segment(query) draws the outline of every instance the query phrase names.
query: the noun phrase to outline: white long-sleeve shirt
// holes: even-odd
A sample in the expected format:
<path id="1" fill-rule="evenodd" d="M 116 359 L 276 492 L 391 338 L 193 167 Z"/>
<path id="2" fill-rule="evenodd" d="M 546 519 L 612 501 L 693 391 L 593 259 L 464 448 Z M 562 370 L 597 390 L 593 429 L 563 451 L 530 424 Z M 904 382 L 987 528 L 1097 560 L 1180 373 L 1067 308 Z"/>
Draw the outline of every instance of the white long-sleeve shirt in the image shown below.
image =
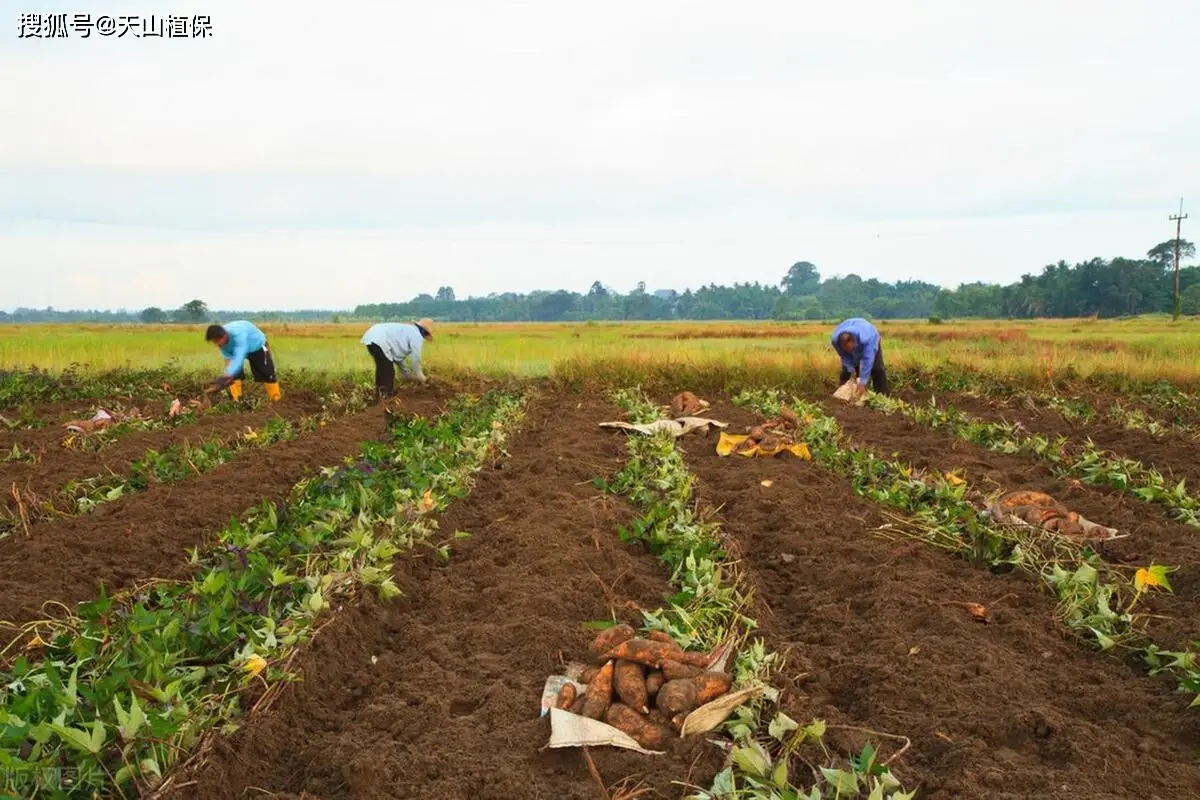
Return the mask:
<path id="1" fill-rule="evenodd" d="M 412 375 L 418 378 L 424 377 L 421 367 L 421 351 L 424 340 L 418 327 L 411 323 L 377 323 L 369 328 L 360 340 L 363 345 L 375 344 L 380 347 L 386 357 L 398 365 L 405 376 Z M 412 367 L 410 371 L 404 363 L 406 358 L 411 358 Z"/>

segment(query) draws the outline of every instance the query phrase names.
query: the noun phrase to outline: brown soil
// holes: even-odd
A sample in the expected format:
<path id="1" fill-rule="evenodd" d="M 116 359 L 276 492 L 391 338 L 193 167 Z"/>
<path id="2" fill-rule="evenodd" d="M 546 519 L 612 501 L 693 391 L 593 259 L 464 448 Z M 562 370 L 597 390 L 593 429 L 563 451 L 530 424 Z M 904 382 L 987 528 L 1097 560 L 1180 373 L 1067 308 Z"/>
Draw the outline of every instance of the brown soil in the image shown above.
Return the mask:
<path id="1" fill-rule="evenodd" d="M 189 575 L 186 548 L 196 546 L 246 509 L 264 500 L 282 500 L 303 476 L 356 452 L 359 443 L 384 434 L 383 412 L 379 407 L 332 422 L 315 432 L 259 450 L 246 451 L 235 460 L 184 482 L 152 486 L 149 490 L 99 507 L 93 514 L 44 522 L 31 529 L 31 536 L 16 531 L 0 543 L 0 619 L 18 624 L 45 616 L 42 605 L 50 600 L 71 604 L 95 598 L 102 583 L 110 592 L 148 578 L 180 578 Z M 442 399 L 432 391 L 409 392 L 401 413 L 432 415 L 438 413 Z"/>
<path id="2" fill-rule="evenodd" d="M 947 395 L 942 402 L 985 420 L 1019 423 L 1031 432 L 1052 436 L 1067 436 L 1074 442 L 1082 444 L 1088 437 L 1099 447 L 1124 457 L 1137 459 L 1148 467 L 1156 469 L 1175 482 L 1184 478 L 1193 489 L 1200 487 L 1200 443 L 1185 435 L 1168 434 L 1161 437 L 1155 437 L 1143 431 L 1125 429 L 1107 421 L 1090 424 L 1070 421 L 1057 412 L 1048 409 L 1032 410 L 1022 405 L 1019 400 L 1006 401 L 959 395 Z"/>
<path id="3" fill-rule="evenodd" d="M 598 431 L 596 421 L 618 418 L 613 408 L 587 398 L 557 396 L 538 400 L 505 460 L 480 474 L 470 497 L 450 509 L 439 525 L 444 534 L 465 530 L 474 535 L 455 544 L 451 562 L 442 565 L 425 550 L 404 559 L 393 573 L 405 596 L 388 605 L 369 600 L 340 614 L 300 660 L 304 681 L 286 690 L 272 710 L 257 716 L 229 740 L 220 740 L 190 786 L 181 785 L 179 796 L 235 799 L 269 791 L 276 797 L 366 798 L 594 800 L 598 793 L 578 749 L 539 751 L 549 736 L 549 721 L 538 718 L 538 700 L 545 677 L 557 669 L 561 659 L 582 656 L 591 637 L 580 623 L 612 616 L 636 624 L 640 617 L 627 603 L 656 608 L 668 587 L 664 571 L 638 547 L 620 544 L 615 528 L 631 516 L 622 499 L 600 496 L 588 481 L 617 471 L 623 462 L 623 435 Z M 668 755 L 653 757 L 602 747 L 591 751 L 600 773 L 610 786 L 629 774 L 643 777 L 658 790 L 654 797 L 679 797 L 671 780 L 709 781 L 720 765 L 720 752 L 702 741 L 676 742 Z"/>
<path id="4" fill-rule="evenodd" d="M 151 449 L 162 451 L 172 445 L 187 442 L 196 443 L 214 436 L 230 436 L 246 429 L 260 426 L 273 416 L 294 419 L 320 410 L 320 400 L 311 397 L 294 399 L 287 398 L 271 407 L 244 413 L 226 413 L 207 416 L 188 424 L 166 430 L 131 432 L 114 439 L 111 444 L 98 451 L 91 452 L 61 447 L 65 432 L 59 427 L 51 431 L 38 431 L 44 435 L 35 450 L 39 455 L 39 461 L 32 463 L 14 463 L 0 467 L 0 488 L 8 489 L 15 482 L 21 490 L 45 499 L 63 488 L 68 481 L 106 474 L 127 475 L 132 463 L 142 458 Z M 13 507 L 13 499 L 6 494 L 5 501 Z"/>
<path id="5" fill-rule="evenodd" d="M 17 428 L 11 430 L 0 424 L 0 447 L 11 448 L 14 441 L 25 441 L 24 437 L 51 432 L 55 429 L 61 430 L 62 424 L 74 419 L 90 417 L 97 409 L 109 403 L 119 404 L 123 407 L 135 406 L 147 413 L 166 413 L 171 399 L 160 396 L 148 396 L 140 398 L 129 396 L 113 396 L 106 399 L 83 398 L 69 401 L 59 401 L 36 405 L 32 409 L 32 416 L 45 424 L 39 428 Z M 0 410 L 0 414 L 12 422 L 19 420 L 22 416 L 19 406 Z"/>
<path id="6" fill-rule="evenodd" d="M 1071 640 L 1054 619 L 1054 600 L 1025 577 L 995 574 L 921 544 L 883 539 L 870 530 L 884 522 L 880 507 L 853 495 L 846 481 L 816 465 L 786 456 L 771 458 L 716 457 L 714 439 L 691 435 L 682 440 L 690 468 L 700 476 L 702 498 L 721 509 L 725 530 L 739 543 L 750 579 L 756 584 L 759 617 L 768 636 L 793 648 L 787 675 L 807 674 L 800 695 L 786 702 L 798 719 L 825 718 L 831 725 L 852 725 L 911 737 L 912 747 L 892 765 L 909 790 L 919 785 L 921 798 L 1009 797 L 1066 798 L 1193 797 L 1199 783 L 1200 722 L 1169 681 L 1155 679 Z M 871 412 L 852 410 L 844 416 L 851 431 L 887 452 L 924 441 L 885 432 L 893 423 L 874 423 Z M 716 400 L 711 417 L 731 423 L 735 431 L 755 421 L 753 415 Z M 979 602 L 988 606 L 992 624 L 975 622 L 964 607 L 941 601 Z M 830 740 L 861 748 L 863 736 L 830 730 Z M 897 751 L 896 743 L 873 736 L 885 757 Z"/>
<path id="7" fill-rule="evenodd" d="M 1181 568 L 1170 576 L 1174 594 L 1155 593 L 1144 596 L 1141 610 L 1162 616 L 1149 620 L 1151 638 L 1162 647 L 1181 648 L 1197 637 L 1195 620 L 1200 618 L 1200 529 L 1171 521 L 1160 506 L 1140 501 L 1125 492 L 1057 478 L 1046 463 L 1027 457 L 996 453 L 960 439 L 951 433 L 930 429 L 899 415 L 889 415 L 832 401 L 824 404 L 855 442 L 880 454 L 898 453 L 901 459 L 918 467 L 936 470 L 964 470 L 964 476 L 982 491 L 1026 489 L 1048 493 L 1072 510 L 1097 523 L 1116 528 L 1128 537 L 1104 545 L 1104 555 L 1112 560 L 1143 565 L 1152 562 Z"/>

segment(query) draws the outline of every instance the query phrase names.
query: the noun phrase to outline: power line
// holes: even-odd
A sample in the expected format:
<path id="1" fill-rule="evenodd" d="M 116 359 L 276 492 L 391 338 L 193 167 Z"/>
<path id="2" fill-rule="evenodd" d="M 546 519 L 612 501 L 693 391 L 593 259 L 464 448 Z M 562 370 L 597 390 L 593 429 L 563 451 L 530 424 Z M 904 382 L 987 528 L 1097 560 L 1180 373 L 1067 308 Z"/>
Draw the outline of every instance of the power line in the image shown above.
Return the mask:
<path id="1" fill-rule="evenodd" d="M 1187 219 L 1189 215 L 1183 214 L 1183 199 L 1181 196 L 1179 214 L 1170 216 L 1169 220 L 1176 222 L 1177 228 L 1174 251 L 1174 297 L 1173 320 L 1178 320 L 1181 311 L 1180 292 L 1180 278 L 1179 269 L 1181 242 L 1181 224 L 1182 220 Z"/>

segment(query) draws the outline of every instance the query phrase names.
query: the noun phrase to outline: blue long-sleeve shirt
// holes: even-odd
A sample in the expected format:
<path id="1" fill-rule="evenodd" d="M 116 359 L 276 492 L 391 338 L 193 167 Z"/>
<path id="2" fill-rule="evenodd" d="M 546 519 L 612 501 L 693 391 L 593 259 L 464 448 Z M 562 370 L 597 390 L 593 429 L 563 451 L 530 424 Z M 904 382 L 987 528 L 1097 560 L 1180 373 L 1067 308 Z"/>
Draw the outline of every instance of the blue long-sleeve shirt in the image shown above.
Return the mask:
<path id="1" fill-rule="evenodd" d="M 413 375 L 419 378 L 423 375 L 421 365 L 421 352 L 424 339 L 417 325 L 409 323 L 377 323 L 367 330 L 359 342 L 365 345 L 375 344 L 380 347 L 386 357 L 400 367 L 402 374 L 406 376 Z M 405 364 L 405 358 L 410 358 L 412 365 L 411 371 Z"/>
<path id="2" fill-rule="evenodd" d="M 234 377 L 243 367 L 244 362 L 248 355 L 262 348 L 266 342 L 265 334 L 252 323 L 244 320 L 239 320 L 222 325 L 228 335 L 228 339 L 224 346 L 220 348 L 221 355 L 229 361 L 225 373 L 226 377 Z"/>
<path id="3" fill-rule="evenodd" d="M 878 331 L 873 325 L 863 318 L 848 318 L 836 327 L 831 337 L 832 345 L 837 352 L 846 371 L 853 374 L 858 367 L 859 382 L 865 386 L 868 382 L 875 358 L 879 348 L 880 338 Z M 838 340 L 842 333 L 849 333 L 854 337 L 855 345 L 853 352 L 848 354 L 839 347 Z"/>

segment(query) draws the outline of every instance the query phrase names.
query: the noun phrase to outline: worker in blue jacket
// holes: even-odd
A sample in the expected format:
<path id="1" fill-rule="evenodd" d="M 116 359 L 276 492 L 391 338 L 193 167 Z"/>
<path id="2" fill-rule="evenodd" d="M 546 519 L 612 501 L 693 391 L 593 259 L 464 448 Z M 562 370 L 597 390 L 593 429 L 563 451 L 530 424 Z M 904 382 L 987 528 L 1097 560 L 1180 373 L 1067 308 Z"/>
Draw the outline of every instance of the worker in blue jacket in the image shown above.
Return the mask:
<path id="1" fill-rule="evenodd" d="M 391 397 L 394 393 L 395 367 L 399 367 L 402 377 L 424 383 L 427 379 L 422 369 L 421 356 L 423 343 L 433 338 L 432 332 L 433 324 L 429 318 L 424 318 L 415 323 L 378 323 L 369 327 L 359 342 L 365 345 L 375 364 L 375 384 L 377 396 L 381 398 Z M 406 366 L 406 360 L 412 363 Z"/>
<path id="2" fill-rule="evenodd" d="M 227 363 L 224 375 L 213 382 L 214 389 L 228 388 L 235 402 L 241 398 L 243 381 L 245 377 L 244 362 L 249 361 L 252 374 L 256 382 L 263 383 L 269 401 L 277 401 L 282 399 L 274 365 L 265 334 L 250 321 L 238 320 L 223 325 L 210 325 L 206 331 L 206 340 L 216 345 Z"/>
<path id="3" fill-rule="evenodd" d="M 845 320 L 833 330 L 831 341 L 841 360 L 840 386 L 854 374 L 857 378 L 856 388 L 859 395 L 865 392 L 869 379 L 875 392 L 889 394 L 889 385 L 884 362 L 881 340 L 878 330 L 865 319 L 856 317 Z"/>

